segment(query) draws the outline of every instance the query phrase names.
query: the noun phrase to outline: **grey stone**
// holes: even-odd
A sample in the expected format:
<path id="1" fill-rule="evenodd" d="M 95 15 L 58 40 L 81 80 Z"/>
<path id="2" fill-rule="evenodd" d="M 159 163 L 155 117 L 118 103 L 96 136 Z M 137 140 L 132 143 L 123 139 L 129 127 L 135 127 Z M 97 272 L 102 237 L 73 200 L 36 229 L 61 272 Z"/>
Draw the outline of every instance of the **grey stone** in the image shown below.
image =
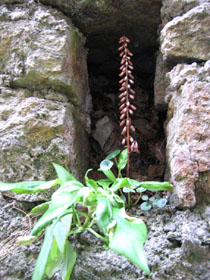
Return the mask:
<path id="1" fill-rule="evenodd" d="M 121 0 L 117 1 L 103 0 L 92 1 L 86 0 L 81 1 L 75 0 L 40 0 L 41 3 L 55 7 L 69 16 L 74 24 L 88 39 L 89 54 L 88 58 L 90 63 L 103 63 L 102 67 L 106 73 L 112 71 L 112 66 L 115 62 L 117 43 L 120 37 L 124 35 L 128 36 L 131 41 L 130 46 L 134 53 L 140 54 L 142 50 L 157 47 L 157 27 L 160 22 L 160 14 L 161 0 Z M 142 61 L 146 68 L 148 67 L 148 62 Z M 109 63 L 111 59 L 113 63 Z M 141 67 L 140 63 L 137 67 Z"/>
<path id="2" fill-rule="evenodd" d="M 161 50 L 163 57 L 165 61 L 173 61 L 173 63 L 184 59 L 199 60 L 210 60 L 209 46 L 210 48 L 210 31 L 209 27 L 210 23 L 210 4 L 206 3 L 192 9 L 183 15 L 184 16 L 177 17 L 172 20 L 165 25 L 161 32 L 160 41 L 161 39 Z"/>
<path id="3" fill-rule="evenodd" d="M 151 270 L 151 274 L 146 278 L 150 280 L 164 280 L 168 279 L 173 280 L 181 279 L 200 280 L 208 280 L 209 262 L 209 251 L 208 244 L 203 243 L 201 236 L 203 232 L 207 241 L 210 237 L 208 218 L 204 213 L 209 213 L 210 207 L 206 204 L 202 204 L 191 210 L 177 211 L 170 215 L 170 223 L 177 227 L 172 233 L 166 233 L 163 227 L 164 221 L 166 214 L 164 208 L 160 211 L 155 209 L 147 213 L 137 209 L 133 209 L 129 214 L 143 218 L 148 228 L 148 240 L 145 245 L 145 248 Z M 85 232 L 71 239 L 73 246 L 77 252 L 78 256 L 77 261 L 71 279 L 74 280 L 80 279 L 109 280 L 129 279 L 134 280 L 143 280 L 146 276 L 133 264 L 123 257 L 116 254 L 110 250 L 105 250 L 101 241 L 96 239 L 91 233 Z M 30 280 L 40 246 L 35 244 L 28 246 L 15 247 L 8 251 L 8 246 L 15 242 L 15 238 L 23 233 L 24 230 L 28 231 L 27 220 L 24 224 L 24 215 L 18 211 L 9 207 L 7 199 L 1 196 L 0 203 L 0 219 L 1 225 L 8 231 L 0 231 L 0 237 L 4 250 L 1 249 L 0 268 L 0 276 L 2 280 L 18 280 L 22 279 Z M 52 279 L 61 280 L 58 272 Z M 93 229 L 98 231 L 97 226 Z M 17 207 L 21 207 L 21 202 Z M 4 256 L 4 261 L 4 265 L 2 258 Z"/>
<path id="4" fill-rule="evenodd" d="M 154 85 L 154 100 L 156 108 L 160 110 L 164 110 L 167 109 L 167 103 L 165 102 L 165 98 L 166 92 L 165 94 L 166 86 L 166 77 L 167 69 L 165 64 L 161 53 L 159 53 L 157 57 L 156 64 L 155 76 Z"/>
<path id="5" fill-rule="evenodd" d="M 209 125 L 210 115 L 209 117 L 210 101 L 209 97 L 210 87 L 210 83 L 206 81 L 209 79 L 208 68 L 209 63 L 207 62 L 204 66 L 200 66 L 194 63 L 190 65 L 180 64 L 174 67 L 172 71 L 168 73 L 167 77 L 169 85 L 166 91 L 171 94 L 167 98 L 169 105 L 166 128 L 167 138 L 167 159 L 170 179 L 174 185 L 176 193 L 179 199 L 179 203 L 185 206 L 193 206 L 196 200 L 195 193 L 194 193 L 196 184 L 201 185 L 203 184 L 198 182 L 205 182 L 201 174 L 204 172 L 208 172 L 210 168 L 209 153 L 210 144 Z M 209 186 L 207 183 L 205 187 L 197 190 L 201 192 L 205 189 L 207 194 L 209 191 Z"/>
<path id="6" fill-rule="evenodd" d="M 10 76 L 10 86 L 27 88 L 33 90 L 40 90 L 44 88 L 50 88 L 59 92 L 66 94 L 72 103 L 85 106 L 87 96 L 89 91 L 88 86 L 86 58 L 87 53 L 83 46 L 85 42 L 85 40 L 81 33 L 73 26 L 69 19 L 60 13 L 52 9 L 41 6 L 38 7 L 33 4 L 28 7 L 23 5 L 21 6 L 16 6 L 12 9 L 7 8 L 7 6 L 1 6 L 0 13 L 0 36 L 1 40 L 0 53 L 0 62 L 1 72 Z"/>
<path id="7" fill-rule="evenodd" d="M 200 233 L 196 231 L 197 227 L 201 228 L 205 231 L 207 236 L 210 236 L 208 229 L 207 218 L 203 219 L 199 213 L 201 209 L 198 207 L 193 210 L 178 211 L 170 216 L 170 224 L 173 225 L 173 233 L 167 234 L 163 227 L 165 214 L 165 210 L 159 212 L 153 209 L 144 219 L 147 225 L 149 233 L 145 248 L 152 274 L 146 278 L 152 280 L 164 280 L 168 279 L 172 280 L 183 279 L 198 280 L 203 279 L 207 280 L 209 265 L 208 259 L 209 255 L 208 245 L 202 245 L 199 239 Z M 104 251 L 103 246 L 88 234 L 84 234 L 76 240 L 84 245 L 78 256 L 78 261 L 72 275 L 72 280 L 81 279 L 100 279 L 104 280 L 133 279 L 143 280 L 146 276 L 137 268 L 123 257 L 117 255 L 111 251 Z M 143 215 L 142 211 L 136 210 L 131 213 L 139 217 Z M 205 205 L 203 210 L 207 211 L 209 206 Z"/>
<path id="8" fill-rule="evenodd" d="M 184 14 L 193 8 L 202 4 L 206 3 L 210 3 L 210 1 L 208 0 L 163 0 L 162 3 L 161 13 L 161 17 L 163 21 L 164 24 L 174 18 L 178 16 L 180 16 Z"/>
<path id="9" fill-rule="evenodd" d="M 176 227 L 173 223 L 167 223 L 164 227 L 164 231 L 168 232 L 169 231 L 175 231 Z"/>
<path id="10" fill-rule="evenodd" d="M 0 158 L 0 177 L 2 181 L 44 180 L 49 180 L 56 176 L 50 162 L 56 162 L 71 169 L 72 173 L 79 178 L 83 175 L 87 167 L 86 164 L 87 160 L 88 148 L 85 132 L 85 127 L 81 127 L 81 117 L 78 116 L 74 106 L 68 103 L 55 100 L 49 100 L 38 97 L 30 96 L 31 93 L 27 90 L 13 90 L 5 89 L 0 96 L 0 143 L 1 147 Z M 59 94 L 54 93 L 54 97 L 58 99 Z M 80 142 L 76 141 L 79 137 Z M 34 196 L 30 197 L 29 201 Z"/>

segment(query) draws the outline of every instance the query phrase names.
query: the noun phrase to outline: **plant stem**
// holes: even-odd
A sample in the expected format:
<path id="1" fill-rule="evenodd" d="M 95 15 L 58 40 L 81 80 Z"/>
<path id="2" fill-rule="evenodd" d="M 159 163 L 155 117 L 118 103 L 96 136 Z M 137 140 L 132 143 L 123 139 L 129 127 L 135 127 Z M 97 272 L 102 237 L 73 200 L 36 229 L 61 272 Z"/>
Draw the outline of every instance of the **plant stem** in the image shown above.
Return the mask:
<path id="1" fill-rule="evenodd" d="M 91 228 L 87 228 L 87 230 L 91 232 L 93 234 L 98 238 L 103 240 L 107 245 L 108 241 L 106 237 L 104 237 L 96 232 Z"/>

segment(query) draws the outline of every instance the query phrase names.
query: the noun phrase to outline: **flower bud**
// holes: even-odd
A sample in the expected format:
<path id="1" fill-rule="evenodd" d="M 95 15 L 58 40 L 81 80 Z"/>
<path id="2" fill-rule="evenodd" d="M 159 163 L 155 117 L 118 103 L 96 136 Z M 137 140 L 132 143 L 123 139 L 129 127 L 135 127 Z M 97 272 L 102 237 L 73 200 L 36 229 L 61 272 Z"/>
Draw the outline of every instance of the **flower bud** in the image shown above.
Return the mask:
<path id="1" fill-rule="evenodd" d="M 122 50 L 124 46 L 123 45 L 117 49 L 119 50 L 117 51 L 121 51 Z"/>
<path id="2" fill-rule="evenodd" d="M 123 126 L 125 123 L 125 119 L 120 122 L 120 126 Z"/>
<path id="3" fill-rule="evenodd" d="M 130 127 L 133 132 L 135 132 L 135 128 L 132 124 Z"/>
<path id="4" fill-rule="evenodd" d="M 134 90 L 130 88 L 130 92 L 133 94 L 135 94 L 135 91 Z"/>
<path id="5" fill-rule="evenodd" d="M 135 106 L 131 104 L 130 107 L 134 110 L 136 110 L 136 107 Z"/>
<path id="6" fill-rule="evenodd" d="M 123 113 L 120 117 L 120 120 L 123 120 L 124 119 L 126 115 L 124 114 Z"/>
<path id="7" fill-rule="evenodd" d="M 124 103 L 118 108 L 121 110 L 125 107 L 125 103 Z M 122 93 L 119 97 L 121 98 L 122 97 L 125 95 L 125 93 Z M 121 96 L 122 94 L 123 96 Z"/>
<path id="8" fill-rule="evenodd" d="M 125 126 L 122 131 L 121 134 L 122 135 L 124 135 L 126 133 L 127 129 L 127 127 Z"/>

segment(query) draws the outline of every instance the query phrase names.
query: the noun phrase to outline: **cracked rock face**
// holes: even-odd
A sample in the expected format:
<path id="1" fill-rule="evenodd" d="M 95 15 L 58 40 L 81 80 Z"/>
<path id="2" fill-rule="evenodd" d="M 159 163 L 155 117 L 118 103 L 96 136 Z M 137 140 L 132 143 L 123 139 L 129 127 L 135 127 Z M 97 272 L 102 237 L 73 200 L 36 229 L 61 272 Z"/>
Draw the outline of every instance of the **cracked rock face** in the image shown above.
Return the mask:
<path id="1" fill-rule="evenodd" d="M 160 53 L 158 57 L 156 68 L 155 89 L 155 99 L 156 105 L 160 108 L 165 108 L 168 103 L 168 111 L 166 123 L 167 151 L 167 171 L 166 178 L 170 179 L 174 185 L 175 192 L 171 200 L 175 206 L 193 207 L 200 198 L 201 193 L 209 194 L 209 174 L 210 166 L 209 157 L 210 153 L 209 130 L 209 110 L 210 102 L 209 98 L 210 86 L 209 50 L 210 46 L 210 35 L 209 31 L 210 19 L 210 0 L 165 0 L 161 9 L 162 27 L 160 38 Z"/>
<path id="2" fill-rule="evenodd" d="M 202 4 L 206 3 L 210 3 L 210 1 L 208 0 L 163 0 L 162 3 L 161 13 L 161 17 L 163 21 L 163 25 L 164 24 L 176 17 L 184 14 L 193 8 Z"/>
<path id="3" fill-rule="evenodd" d="M 174 18 L 174 19 L 166 24 L 162 30 L 160 38 L 161 42 L 161 51 L 163 55 L 164 60 L 171 61 L 176 61 L 181 59 L 202 60 L 206 61 L 206 60 L 210 59 L 210 28 L 209 30 L 210 22 L 210 4 L 205 3 L 205 4 L 199 6 L 192 9 L 186 13 L 182 16 Z"/>
<path id="4" fill-rule="evenodd" d="M 86 58 L 87 53 L 84 47 L 84 38 L 66 17 L 58 11 L 41 6 L 38 7 L 30 1 L 29 5 L 4 5 L 0 6 L 0 114 L 0 180 L 5 181 L 42 180 L 48 180 L 55 176 L 52 166 L 49 162 L 56 162 L 70 169 L 78 179 L 82 177 L 87 168 L 88 143 L 86 133 L 89 125 L 88 106 L 89 90 L 88 86 Z"/>
<path id="5" fill-rule="evenodd" d="M 65 94 L 72 103 L 78 105 L 84 104 L 88 91 L 86 56 L 86 51 L 83 47 L 84 43 L 84 38 L 75 27 L 71 24 L 70 20 L 66 18 L 60 13 L 52 9 L 48 9 L 40 6 L 35 8 L 33 5 L 29 8 L 22 6 L 17 6 L 9 10 L 6 5 L 1 7 L 0 14 L 0 36 L 1 40 L 0 51 L 0 64 L 1 72 L 10 76 L 10 86 L 15 87 L 27 88 L 33 90 L 40 90 L 46 88 L 52 89 Z"/>
<path id="6" fill-rule="evenodd" d="M 194 280 L 208 280 L 208 274 L 210 267 L 209 259 L 210 257 L 209 248 L 210 234 L 209 230 L 210 212 L 210 208 L 208 204 L 203 203 L 195 208 L 182 211 L 177 211 L 173 213 L 164 209 L 154 209 L 149 212 L 137 209 L 133 209 L 130 214 L 144 220 L 148 228 L 148 240 L 145 245 L 145 249 L 151 271 L 150 276 L 147 276 L 125 258 L 116 254 L 110 250 L 105 250 L 103 245 L 100 240 L 87 231 L 71 240 L 72 244 L 77 252 L 78 257 L 70 280 L 76 280 L 80 279 L 87 280 L 91 279 L 98 280 L 125 280 L 129 279 L 134 280 L 143 280 L 147 277 L 148 280 L 181 280 L 185 279 Z M 37 258 L 41 244 L 32 244 L 29 246 L 14 246 L 15 238 L 20 235 L 29 228 L 21 212 L 9 207 L 7 200 L 0 193 L 0 222 L 2 226 L 0 237 L 2 247 L 0 257 L 0 274 L 1 280 L 31 280 L 36 258 Z M 62 280 L 58 272 L 50 279 L 55 280 Z M 16 202 L 16 207 L 22 208 L 24 204 L 20 202 Z"/>
<path id="7" fill-rule="evenodd" d="M 166 127 L 167 139 L 167 155 L 170 178 L 175 187 L 176 193 L 182 205 L 189 207 L 194 205 L 196 201 L 195 192 L 196 183 L 203 179 L 202 178 L 201 174 L 210 170 L 210 113 L 210 95 L 209 97 L 210 87 L 209 81 L 210 73 L 210 60 L 202 67 L 194 63 L 190 65 L 184 64 L 179 64 L 173 68 L 173 70 L 167 74 L 169 85 L 166 91 L 171 94 L 167 97 L 169 102 L 168 109 L 168 119 Z M 210 192 L 209 186 L 206 186 L 207 192 Z"/>
<path id="8" fill-rule="evenodd" d="M 19 89 L 13 90 L 6 88 L 2 88 L 0 98 L 0 128 L 0 143 L 1 147 L 0 158 L 0 177 L 2 181 L 7 181 L 46 180 L 50 180 L 56 175 L 52 167 L 51 162 L 56 162 L 71 169 L 75 176 L 79 178 L 82 174 L 81 171 L 86 169 L 85 162 L 85 155 L 87 151 L 86 137 L 82 126 L 73 105 L 69 104 L 64 96 L 51 92 L 48 96 L 49 99 L 45 99 L 39 94 L 32 96 L 28 90 Z M 27 200 L 39 200 L 45 198 L 41 193 L 38 197 L 37 195 L 27 196 Z M 80 142 L 76 141 L 77 137 L 81 138 Z"/>

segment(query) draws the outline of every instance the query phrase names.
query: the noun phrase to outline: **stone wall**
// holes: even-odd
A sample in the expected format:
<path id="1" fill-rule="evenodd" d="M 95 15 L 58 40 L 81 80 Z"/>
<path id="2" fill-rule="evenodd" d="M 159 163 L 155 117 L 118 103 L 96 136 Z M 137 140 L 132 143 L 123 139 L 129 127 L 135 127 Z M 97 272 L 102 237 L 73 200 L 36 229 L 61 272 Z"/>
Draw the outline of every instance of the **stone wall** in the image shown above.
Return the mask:
<path id="1" fill-rule="evenodd" d="M 1 6 L 0 13 L 0 35 L 1 39 L 0 52 L 0 88 L 1 92 L 0 99 L 0 143 L 1 147 L 0 156 L 0 172 L 1 180 L 6 181 L 39 179 L 48 179 L 53 177 L 53 171 L 50 162 L 55 161 L 71 169 L 75 176 L 81 179 L 87 167 L 88 151 L 87 132 L 89 128 L 88 114 L 89 110 L 89 97 L 88 78 L 86 60 L 87 53 L 83 46 L 85 42 L 83 35 L 73 26 L 69 19 L 56 10 L 30 3 L 23 5 Z M 76 138 L 82 139 L 79 144 Z"/>
<path id="2" fill-rule="evenodd" d="M 162 28 L 160 36 L 160 52 L 157 63 L 155 86 L 155 97 L 156 105 L 165 109 L 168 103 L 168 114 L 166 124 L 167 150 L 167 165 L 168 169 L 166 177 L 174 184 L 175 192 L 172 198 L 173 205 L 194 206 L 196 202 L 195 191 L 209 193 L 210 189 L 209 185 L 203 182 L 203 173 L 205 173 L 205 178 L 209 176 L 210 162 L 210 155 L 209 120 L 210 99 L 209 95 L 210 91 L 210 32 L 209 28 L 210 22 L 210 1 L 180 1 L 173 0 L 169 1 L 163 1 L 163 5 L 161 10 L 162 22 Z"/>
<path id="3" fill-rule="evenodd" d="M 68 167 L 76 177 L 81 178 L 88 166 L 88 146 L 87 135 L 90 131 L 89 111 L 91 107 L 86 60 L 87 52 L 84 47 L 85 39 L 80 30 L 89 38 L 94 37 L 92 50 L 90 50 L 91 62 L 98 60 L 107 65 L 107 58 L 112 51 L 115 38 L 122 32 L 130 33 L 136 47 L 136 53 L 140 52 L 141 62 L 144 61 L 146 48 L 156 48 L 155 36 L 160 20 L 160 0 L 121 0 L 73 1 L 65 0 L 2 0 L 0 7 L 0 101 L 0 180 L 7 181 L 50 179 L 55 175 L 50 162 L 54 161 Z M 210 210 L 208 203 L 210 189 L 209 132 L 210 83 L 209 30 L 210 1 L 200 0 L 163 0 L 161 9 L 160 44 L 156 67 L 155 82 L 155 105 L 160 110 L 168 110 L 165 127 L 167 140 L 167 167 L 166 178 L 173 183 L 175 191 L 171 198 L 171 205 L 162 210 L 154 209 L 148 212 L 137 209 L 131 209 L 132 215 L 141 216 L 147 225 L 149 233 L 145 248 L 152 274 L 148 277 L 127 260 L 111 251 L 106 251 L 102 243 L 86 232 L 71 240 L 78 254 L 78 259 L 71 279 L 117 280 L 121 279 L 176 280 L 207 280 L 209 268 L 209 247 L 210 233 L 209 228 Z M 46 200 L 50 194 L 12 196 L 8 193 L 0 196 L 0 279 L 5 280 L 27 280 L 31 278 L 36 259 L 42 243 L 36 243 L 29 246 L 16 246 L 15 242 L 17 237 L 30 231 L 30 224 L 22 211 L 27 212 L 40 201 Z M 61 279 L 58 272 L 52 279 Z M 185 211 L 183 207 L 195 207 Z"/>

